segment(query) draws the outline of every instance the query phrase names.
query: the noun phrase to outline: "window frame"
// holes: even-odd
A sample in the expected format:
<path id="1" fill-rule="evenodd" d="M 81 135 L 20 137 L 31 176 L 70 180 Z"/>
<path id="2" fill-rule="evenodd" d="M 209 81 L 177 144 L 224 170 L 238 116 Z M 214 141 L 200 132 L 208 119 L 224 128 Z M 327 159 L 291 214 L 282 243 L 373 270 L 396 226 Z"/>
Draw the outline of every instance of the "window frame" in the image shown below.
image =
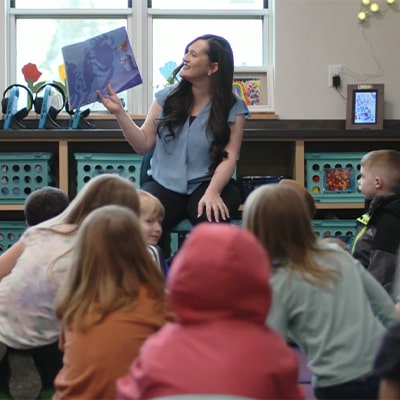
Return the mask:
<path id="1" fill-rule="evenodd" d="M 263 67 L 254 67 L 255 72 L 262 70 L 267 71 L 268 81 L 267 86 L 269 91 L 268 103 L 261 111 L 274 111 L 273 74 L 273 61 L 274 52 L 272 2 L 265 2 L 268 8 L 257 10 L 183 10 L 171 9 L 165 10 L 149 8 L 151 1 L 141 0 L 131 0 L 127 3 L 128 7 L 121 9 L 22 9 L 8 7 L 12 0 L 5 2 L 4 6 L 0 11 L 0 22 L 3 22 L 4 42 L 3 48 L 0 52 L 4 59 L 3 72 L 0 76 L 0 83 L 4 89 L 16 81 L 16 60 L 14 56 L 16 52 L 16 20 L 22 18 L 28 19 L 41 18 L 51 19 L 66 18 L 88 18 L 92 19 L 108 17 L 113 18 L 126 18 L 128 33 L 138 66 L 142 76 L 143 82 L 150 82 L 153 72 L 153 34 L 152 29 L 154 19 L 159 18 L 206 19 L 213 18 L 217 19 L 232 18 L 246 19 L 257 17 L 262 18 L 263 30 Z M 127 96 L 127 109 L 129 113 L 136 115 L 146 115 L 154 98 L 153 91 L 150 85 L 142 84 L 128 91 Z M 236 67 L 234 72 L 251 71 L 253 67 Z"/>

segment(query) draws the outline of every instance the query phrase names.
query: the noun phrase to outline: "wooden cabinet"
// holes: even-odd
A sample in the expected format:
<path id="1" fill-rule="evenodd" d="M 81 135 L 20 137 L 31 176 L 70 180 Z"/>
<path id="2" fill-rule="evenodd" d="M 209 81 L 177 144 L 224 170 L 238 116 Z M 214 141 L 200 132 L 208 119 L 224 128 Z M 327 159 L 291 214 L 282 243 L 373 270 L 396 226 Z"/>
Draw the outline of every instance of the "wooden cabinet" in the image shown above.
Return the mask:
<path id="1" fill-rule="evenodd" d="M 304 129 L 274 129 L 269 127 L 269 121 L 251 121 L 247 123 L 237 170 L 237 177 L 248 176 L 282 175 L 286 177 L 295 179 L 304 184 L 305 180 L 305 154 L 311 152 L 327 153 L 334 152 L 366 152 L 374 149 L 389 148 L 400 150 L 400 131 L 396 129 L 377 131 L 346 131 L 342 129 L 333 130 L 319 129 L 308 130 Z M 72 199 L 76 193 L 76 163 L 73 155 L 78 152 L 95 153 L 128 153 L 133 151 L 118 128 L 107 128 L 88 130 L 56 130 L 40 131 L 36 130 L 6 131 L 0 131 L 0 152 L 51 152 L 54 156 L 54 164 L 55 184 L 69 194 Z M 339 202 L 341 203 L 318 203 L 318 210 L 342 210 L 341 214 L 345 214 L 352 210 L 357 210 L 357 215 L 364 205 L 362 202 L 354 203 Z M 21 219 L 23 204 L 0 204 L 0 220 Z"/>

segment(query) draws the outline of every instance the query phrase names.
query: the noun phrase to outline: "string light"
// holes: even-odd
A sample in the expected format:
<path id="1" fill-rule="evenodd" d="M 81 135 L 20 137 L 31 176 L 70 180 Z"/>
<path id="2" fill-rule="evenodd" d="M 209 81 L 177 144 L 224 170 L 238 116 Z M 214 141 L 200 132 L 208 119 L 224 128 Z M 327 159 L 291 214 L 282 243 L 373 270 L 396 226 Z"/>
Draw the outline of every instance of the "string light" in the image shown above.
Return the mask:
<path id="1" fill-rule="evenodd" d="M 359 12 L 357 13 L 357 17 L 360 22 L 364 22 L 370 15 L 376 14 L 384 11 L 389 7 L 387 6 L 392 7 L 396 6 L 398 11 L 399 7 L 396 3 L 397 0 L 385 0 L 385 1 L 387 5 L 385 10 L 384 6 L 384 2 L 382 0 L 382 5 L 381 5 L 376 1 L 371 2 L 371 0 L 361 0 L 361 6 Z"/>
<path id="2" fill-rule="evenodd" d="M 379 11 L 379 5 L 376 3 L 372 3 L 370 6 L 370 11 L 374 13 Z"/>
<path id="3" fill-rule="evenodd" d="M 366 12 L 362 11 L 359 11 L 358 15 L 358 19 L 361 21 L 364 21 L 367 17 L 367 16 Z"/>

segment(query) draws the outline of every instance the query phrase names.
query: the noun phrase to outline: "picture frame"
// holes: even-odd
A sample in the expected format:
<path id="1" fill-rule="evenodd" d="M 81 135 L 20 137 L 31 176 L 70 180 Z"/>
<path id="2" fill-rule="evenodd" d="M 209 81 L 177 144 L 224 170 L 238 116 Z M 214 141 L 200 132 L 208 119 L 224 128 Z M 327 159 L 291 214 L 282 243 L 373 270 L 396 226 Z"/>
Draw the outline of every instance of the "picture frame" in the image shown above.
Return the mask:
<path id="1" fill-rule="evenodd" d="M 273 68 L 268 66 L 266 67 L 255 67 L 251 68 L 247 67 L 236 67 L 234 72 L 233 87 L 233 91 L 246 102 L 246 103 L 251 113 L 274 112 L 273 97 Z"/>
<path id="2" fill-rule="evenodd" d="M 379 130 L 383 129 L 384 113 L 384 84 L 349 84 L 347 88 L 346 127 L 346 129 L 360 130 L 373 129 Z"/>

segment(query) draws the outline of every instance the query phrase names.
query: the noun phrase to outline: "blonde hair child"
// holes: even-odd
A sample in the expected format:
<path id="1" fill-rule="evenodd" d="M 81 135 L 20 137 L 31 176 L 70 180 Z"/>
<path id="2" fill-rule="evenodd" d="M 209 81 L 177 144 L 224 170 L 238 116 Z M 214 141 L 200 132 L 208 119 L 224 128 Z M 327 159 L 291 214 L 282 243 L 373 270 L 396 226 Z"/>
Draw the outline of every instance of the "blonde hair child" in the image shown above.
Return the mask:
<path id="1" fill-rule="evenodd" d="M 369 152 L 362 157 L 360 164 L 361 176 L 358 180 L 358 186 L 366 201 L 366 210 L 357 220 L 356 235 L 351 249 L 353 256 L 361 262 L 364 266 L 387 291 L 395 298 L 397 294 L 393 289 L 397 264 L 397 257 L 400 241 L 400 152 L 392 149 L 382 149 Z"/>
<path id="2" fill-rule="evenodd" d="M 144 241 L 139 221 L 135 213 L 125 207 L 110 205 L 95 210 L 89 215 L 80 228 L 75 242 L 73 259 L 66 281 L 59 294 L 56 308 L 58 317 L 62 320 L 63 332 L 61 342 L 64 352 L 64 365 L 55 380 L 55 399 L 74 398 L 115 398 L 115 380 L 126 373 L 130 364 L 137 355 L 144 340 L 162 326 L 165 320 L 163 279 L 155 268 Z"/>
<path id="3" fill-rule="evenodd" d="M 138 188 L 138 193 L 140 201 L 140 221 L 146 244 L 150 253 L 164 276 L 167 275 L 169 267 L 165 259 L 165 256 L 158 244 L 159 241 L 162 234 L 162 223 L 165 213 L 164 207 L 158 198 L 146 191 Z"/>

